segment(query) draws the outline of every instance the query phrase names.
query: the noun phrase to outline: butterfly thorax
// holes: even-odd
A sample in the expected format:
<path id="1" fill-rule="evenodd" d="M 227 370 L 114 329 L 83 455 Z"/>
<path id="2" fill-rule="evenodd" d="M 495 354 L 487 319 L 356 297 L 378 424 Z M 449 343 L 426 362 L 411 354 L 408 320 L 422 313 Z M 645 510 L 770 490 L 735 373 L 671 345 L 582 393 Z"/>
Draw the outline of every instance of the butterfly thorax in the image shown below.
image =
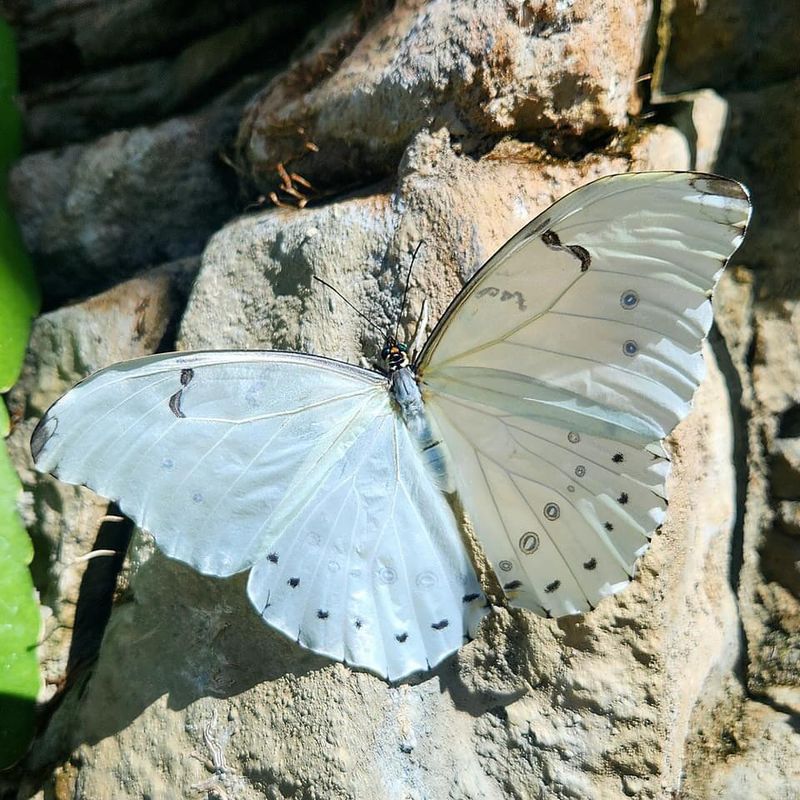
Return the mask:
<path id="1" fill-rule="evenodd" d="M 382 351 L 381 356 L 386 366 L 390 373 L 394 373 L 401 369 L 409 367 L 409 361 L 407 353 L 407 345 L 396 341 L 393 337 L 389 337 L 386 342 Z"/>

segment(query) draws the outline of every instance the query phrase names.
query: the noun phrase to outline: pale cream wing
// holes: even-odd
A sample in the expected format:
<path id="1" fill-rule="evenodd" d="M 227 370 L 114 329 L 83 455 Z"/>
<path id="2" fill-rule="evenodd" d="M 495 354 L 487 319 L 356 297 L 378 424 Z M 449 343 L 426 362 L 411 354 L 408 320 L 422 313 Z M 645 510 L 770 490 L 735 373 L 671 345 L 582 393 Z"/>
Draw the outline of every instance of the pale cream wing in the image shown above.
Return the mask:
<path id="1" fill-rule="evenodd" d="M 480 541 L 513 603 L 552 615 L 584 611 L 625 584 L 664 513 L 668 462 L 659 443 L 690 410 L 692 397 L 704 373 L 700 347 L 713 319 L 709 296 L 726 263 L 741 242 L 751 209 L 747 191 L 733 180 L 695 173 L 645 173 L 605 177 L 571 193 L 532 221 L 487 262 L 452 303 L 423 350 L 417 365 L 426 406 L 438 425 L 453 460 L 458 489 Z"/>

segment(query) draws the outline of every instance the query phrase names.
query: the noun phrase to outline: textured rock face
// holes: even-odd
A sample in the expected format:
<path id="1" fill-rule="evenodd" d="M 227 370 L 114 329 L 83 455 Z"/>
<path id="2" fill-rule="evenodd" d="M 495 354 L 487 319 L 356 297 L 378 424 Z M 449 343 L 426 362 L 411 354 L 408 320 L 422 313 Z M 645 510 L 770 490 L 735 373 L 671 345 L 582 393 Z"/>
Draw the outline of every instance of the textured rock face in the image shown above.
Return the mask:
<path id="1" fill-rule="evenodd" d="M 766 5 L 756 0 L 666 0 L 662 5 L 661 40 L 665 46 L 660 53 L 659 66 L 663 70 L 661 89 L 670 94 L 707 87 L 727 91 L 758 87 L 797 76 L 797 49 L 800 44 L 800 7 L 795 3 Z"/>
<path id="2" fill-rule="evenodd" d="M 112 290 L 38 319 L 25 372 L 9 403 L 17 423 L 11 447 L 30 496 L 25 512 L 37 546 L 36 580 L 51 615 L 43 647 L 48 678 L 67 685 L 26 765 L 16 797 L 401 798 L 687 798 L 794 798 L 798 779 L 798 572 L 800 352 L 796 284 L 797 231 L 781 221 L 796 218 L 797 88 L 793 80 L 726 93 L 695 93 L 658 109 L 666 124 L 638 123 L 635 87 L 650 10 L 648 4 L 474 3 L 433 1 L 366 8 L 334 18 L 308 39 L 295 62 L 269 83 L 257 78 L 190 115 L 166 119 L 52 151 L 32 152 L 16 166 L 15 195 L 31 249 L 48 269 L 50 303 L 115 284 Z M 629 588 L 584 617 L 548 621 L 520 611 L 500 611 L 485 620 L 479 637 L 431 673 L 396 686 L 313 655 L 263 625 L 246 600 L 243 578 L 209 579 L 154 552 L 148 535 L 136 533 L 97 662 L 87 669 L 93 649 L 74 640 L 102 634 L 103 619 L 83 620 L 78 612 L 96 584 L 79 558 L 95 541 L 108 505 L 87 492 L 33 474 L 26 444 L 37 418 L 61 391 L 98 366 L 164 348 L 264 347 L 299 349 L 356 362 L 376 356 L 380 336 L 311 276 L 317 274 L 340 289 L 381 328 L 395 321 L 410 253 L 423 240 L 401 329 L 411 332 L 427 297 L 433 322 L 483 259 L 553 199 L 599 175 L 628 169 L 714 168 L 752 184 L 757 210 L 751 237 L 717 296 L 718 335 L 694 412 L 674 434 L 670 514 Z M 74 9 L 37 17 L 32 4 L 18 3 L 28 63 L 36 64 L 36 42 L 77 41 L 90 69 L 111 69 L 124 56 L 101 57 L 104 25 L 136 14 L 159 30 L 140 44 L 122 38 L 119 53 L 150 60 L 215 35 L 217 9 L 202 2 L 167 35 L 163 17 L 179 4 L 130 0 L 105 4 L 78 40 Z M 239 172 L 269 192 L 280 161 L 328 193 L 306 208 L 272 208 L 222 224 L 241 209 L 232 181 L 209 178 L 209 155 L 232 146 L 238 122 Z M 138 267 L 200 250 L 211 234 L 189 301 L 185 291 L 197 262 L 181 261 L 124 281 Z M 660 55 L 664 63 L 687 63 L 680 28 Z M 708 5 L 707 21 L 723 37 L 729 22 Z M 763 119 L 783 108 L 781 122 L 765 132 Z M 255 7 L 231 3 L 236 24 Z M 263 89 L 241 115 L 248 87 Z M 667 6 L 662 27 L 680 18 Z"/>
<path id="3" fill-rule="evenodd" d="M 263 188 L 274 188 L 277 163 L 288 164 L 319 186 L 341 185 L 391 173 L 413 134 L 422 127 L 446 127 L 464 150 L 478 150 L 487 137 L 511 133 L 526 138 L 544 130 L 560 130 L 552 145 L 563 148 L 566 140 L 625 127 L 628 112 L 638 104 L 634 90 L 649 14 L 650 2 L 602 2 L 587 0 L 566 4 L 545 0 L 529 3 L 483 3 L 472 0 L 435 0 L 431 2 L 400 3 L 356 36 L 365 23 L 349 19 L 332 31 L 324 44 L 276 80 L 252 103 L 239 132 L 239 147 L 255 182 Z"/>
<path id="4" fill-rule="evenodd" d="M 27 246 L 39 266 L 43 290 L 48 303 L 72 299 L 118 282 L 147 266 L 199 253 L 211 233 L 231 214 L 237 192 L 230 172 L 218 158 L 219 143 L 234 132 L 245 86 L 213 103 L 210 108 L 191 117 L 171 119 L 157 125 L 116 132 L 86 144 L 39 152 L 23 157 L 11 171 L 9 192 Z"/>

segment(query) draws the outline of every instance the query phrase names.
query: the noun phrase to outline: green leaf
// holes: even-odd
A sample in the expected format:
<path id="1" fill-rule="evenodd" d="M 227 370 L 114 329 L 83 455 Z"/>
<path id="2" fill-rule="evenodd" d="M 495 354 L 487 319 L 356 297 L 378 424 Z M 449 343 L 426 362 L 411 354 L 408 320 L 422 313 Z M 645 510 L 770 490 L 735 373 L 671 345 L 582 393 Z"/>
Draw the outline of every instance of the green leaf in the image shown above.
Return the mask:
<path id="1" fill-rule="evenodd" d="M 23 361 L 32 322 L 39 307 L 39 297 L 30 260 L 24 249 L 18 230 L 4 202 L 0 199 L 0 392 L 6 392 L 16 381 Z"/>
<path id="2" fill-rule="evenodd" d="M 37 651 L 40 622 L 37 600 L 29 567 L 33 554 L 31 541 L 21 522 L 17 510 L 17 500 L 22 488 L 3 442 L 0 450 L 0 769 L 10 766 L 24 754 L 33 733 L 35 702 L 40 686 Z"/>
<path id="3" fill-rule="evenodd" d="M 2 439 L 0 443 L 0 769 L 12 765 L 26 752 L 33 733 L 35 703 L 40 685 L 37 648 L 40 620 L 37 600 L 29 567 L 34 552 L 17 510 L 17 504 L 22 488 Z M 31 324 L 39 305 L 39 297 L 30 261 L 24 249 L 19 232 L 10 214 L 6 198 L 8 167 L 19 154 L 21 145 L 21 120 L 14 101 L 17 84 L 17 66 L 12 31 L 0 17 L 0 392 L 7 390 L 16 381 L 23 361 Z M 8 412 L 0 398 L 0 432 L 4 438 L 9 429 Z"/>
<path id="4" fill-rule="evenodd" d="M 15 101 L 17 82 L 16 56 L 12 32 L 7 24 L 0 17 L 0 392 L 7 391 L 16 380 L 23 360 L 32 321 L 39 309 L 39 296 L 32 265 L 23 245 L 19 231 L 9 211 L 7 200 L 7 172 L 11 162 L 19 155 L 21 142 L 21 120 Z"/>

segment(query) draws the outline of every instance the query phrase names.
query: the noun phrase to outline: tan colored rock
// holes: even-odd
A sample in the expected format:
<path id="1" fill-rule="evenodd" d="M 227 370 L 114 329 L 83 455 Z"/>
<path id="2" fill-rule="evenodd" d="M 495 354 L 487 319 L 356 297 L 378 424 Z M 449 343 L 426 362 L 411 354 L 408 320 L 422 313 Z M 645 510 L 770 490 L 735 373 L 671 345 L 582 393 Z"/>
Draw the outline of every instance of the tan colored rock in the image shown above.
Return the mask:
<path id="1" fill-rule="evenodd" d="M 722 282 L 716 298 L 717 320 L 733 359 L 726 370 L 735 396 L 736 443 L 735 461 L 739 475 L 739 518 L 730 567 L 731 582 L 737 587 L 744 651 L 741 663 L 729 673 L 726 690 L 711 695 L 705 718 L 697 712 L 694 734 L 687 740 L 687 798 L 790 797 L 797 791 L 790 753 L 796 752 L 796 733 L 784 722 L 768 723 L 768 735 L 755 720 L 783 711 L 800 712 L 800 552 L 795 531 L 796 455 L 800 342 L 796 272 L 800 249 L 796 230 L 785 222 L 800 213 L 796 188 L 798 179 L 796 151 L 798 129 L 797 101 L 800 84 L 794 78 L 757 89 L 727 93 L 728 112 L 724 140 L 718 151 L 717 171 L 741 178 L 752 190 L 755 212 L 745 244 L 736 258 L 748 266 L 734 269 Z M 748 37 L 764 20 L 747 20 Z M 752 74 L 754 86 L 765 77 L 759 67 Z M 721 11 L 719 4 L 708 4 L 709 14 Z M 704 58 L 714 49 L 687 56 Z M 737 15 L 736 3 L 727 10 Z M 776 48 L 772 57 L 786 54 Z M 753 50 L 740 55 L 750 58 Z"/>
<path id="2" fill-rule="evenodd" d="M 729 731 L 729 753 L 715 765 L 705 763 L 693 772 L 681 796 L 688 800 L 795 800 L 800 782 L 800 734 L 792 716 L 756 702 L 748 701 L 736 706 L 738 714 Z"/>
<path id="3" fill-rule="evenodd" d="M 486 137 L 508 134 L 525 137 L 557 129 L 559 142 L 591 132 L 625 128 L 629 111 L 638 109 L 635 88 L 650 8 L 648 0 L 602 2 L 583 0 L 565 5 L 549 0 L 526 3 L 477 3 L 467 0 L 399 3 L 367 28 L 362 17 L 349 18 L 330 32 L 320 45 L 286 73 L 273 81 L 252 104 L 239 132 L 239 148 L 256 185 L 270 190 L 276 183 L 276 165 L 285 162 L 307 179 L 323 188 L 364 182 L 369 176 L 390 174 L 415 132 L 424 127 L 445 127 L 469 151 Z M 309 141 L 317 147 L 311 152 L 304 148 Z"/>

